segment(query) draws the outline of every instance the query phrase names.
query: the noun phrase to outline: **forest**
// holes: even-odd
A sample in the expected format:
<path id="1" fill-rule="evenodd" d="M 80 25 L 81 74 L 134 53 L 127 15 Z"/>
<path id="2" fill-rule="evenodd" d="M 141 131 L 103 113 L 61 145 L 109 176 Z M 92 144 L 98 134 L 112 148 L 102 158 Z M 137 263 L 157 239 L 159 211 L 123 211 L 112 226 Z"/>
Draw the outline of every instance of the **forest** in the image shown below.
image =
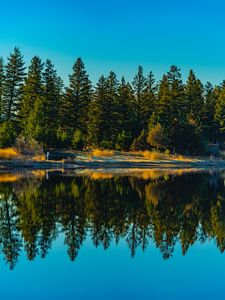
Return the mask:
<path id="1" fill-rule="evenodd" d="M 143 69 L 140 65 L 132 82 L 128 82 L 124 77 L 118 79 L 116 74 L 112 71 L 106 76 L 101 76 L 94 86 L 91 81 L 81 58 L 77 59 L 72 67 L 68 86 L 64 86 L 63 81 L 57 72 L 52 62 L 48 59 L 44 62 L 37 56 L 33 57 L 28 67 L 25 66 L 25 61 L 20 49 L 16 47 L 9 55 L 6 62 L 1 57 L 0 62 L 0 147 L 4 148 L 15 144 L 16 139 L 34 140 L 45 148 L 53 148 L 82 150 L 94 148 L 111 149 L 126 151 L 138 151 L 155 149 L 172 153 L 182 153 L 190 155 L 207 153 L 208 145 L 213 144 L 223 145 L 225 133 L 225 81 L 217 85 L 213 85 L 208 82 L 204 84 L 197 78 L 194 72 L 190 70 L 187 80 L 183 82 L 180 69 L 174 65 L 165 73 L 160 81 L 156 81 L 152 70 L 145 74 Z"/>

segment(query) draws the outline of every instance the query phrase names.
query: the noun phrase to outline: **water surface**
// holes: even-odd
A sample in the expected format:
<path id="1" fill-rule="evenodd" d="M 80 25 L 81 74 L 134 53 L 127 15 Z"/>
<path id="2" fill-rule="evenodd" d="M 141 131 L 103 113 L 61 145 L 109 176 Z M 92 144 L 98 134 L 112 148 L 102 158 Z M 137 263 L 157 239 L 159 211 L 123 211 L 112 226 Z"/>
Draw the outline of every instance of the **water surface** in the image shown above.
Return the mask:
<path id="1" fill-rule="evenodd" d="M 43 172 L 36 172 L 25 174 L 0 174 L 0 282 L 2 299 L 116 299 L 212 299 L 225 297 L 224 285 L 225 271 L 225 257 L 223 253 L 225 248 L 225 171 L 167 170 L 169 171 L 152 170 L 112 171 L 96 170 L 77 173 Z"/>

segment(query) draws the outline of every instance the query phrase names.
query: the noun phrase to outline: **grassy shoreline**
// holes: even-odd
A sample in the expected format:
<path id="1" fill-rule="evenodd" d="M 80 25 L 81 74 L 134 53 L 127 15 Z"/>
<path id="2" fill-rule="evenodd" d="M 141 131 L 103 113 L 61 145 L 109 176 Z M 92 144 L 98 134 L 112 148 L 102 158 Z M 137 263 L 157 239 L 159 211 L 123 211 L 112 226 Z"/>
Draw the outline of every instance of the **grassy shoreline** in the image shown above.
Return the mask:
<path id="1" fill-rule="evenodd" d="M 29 169 L 38 169 L 42 170 L 51 169 L 86 169 L 109 168 L 127 168 L 146 169 L 159 168 L 163 169 L 174 168 L 197 168 L 201 169 L 208 168 L 225 168 L 225 160 L 223 159 L 206 157 L 190 157 L 179 155 L 164 154 L 164 153 L 150 151 L 138 152 L 122 152 L 110 150 L 102 150 L 96 149 L 92 151 L 83 151 L 59 150 L 54 150 L 50 151 L 50 160 L 46 160 L 44 156 L 30 158 L 21 156 L 11 149 L 7 149 L 6 153 L 3 155 L 0 149 L 0 171 L 8 170 Z"/>

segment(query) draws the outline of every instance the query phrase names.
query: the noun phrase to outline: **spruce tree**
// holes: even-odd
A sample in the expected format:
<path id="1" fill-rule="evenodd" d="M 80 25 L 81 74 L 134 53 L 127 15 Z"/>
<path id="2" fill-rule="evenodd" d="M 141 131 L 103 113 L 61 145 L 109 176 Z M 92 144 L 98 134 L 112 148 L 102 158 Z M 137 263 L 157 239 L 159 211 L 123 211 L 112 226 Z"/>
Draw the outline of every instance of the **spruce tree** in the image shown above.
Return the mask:
<path id="1" fill-rule="evenodd" d="M 0 57 L 0 122 L 2 119 L 2 104 L 3 88 L 5 78 L 4 65 L 4 63 L 3 58 Z"/>
<path id="2" fill-rule="evenodd" d="M 87 133 L 87 122 L 88 110 L 89 104 L 91 100 L 91 83 L 87 74 L 83 61 L 79 57 L 75 63 L 73 67 L 73 73 L 69 77 L 70 82 L 69 86 L 66 90 L 62 105 L 60 112 L 61 120 L 61 127 L 72 134 L 74 131 L 78 130 L 81 134 L 84 140 L 86 141 Z"/>
<path id="3" fill-rule="evenodd" d="M 28 69 L 28 73 L 23 86 L 22 90 L 21 103 L 19 109 L 20 126 L 23 131 L 26 132 L 27 127 L 27 123 L 30 113 L 33 113 L 35 102 L 39 100 L 37 99 L 42 96 L 44 91 L 43 88 L 43 64 L 41 60 L 38 56 L 36 56 L 32 58 L 31 63 Z"/>
<path id="4" fill-rule="evenodd" d="M 203 117 L 203 132 L 208 141 L 208 142 L 215 143 L 219 140 L 219 126 L 214 117 L 215 115 L 215 109 L 219 94 L 219 90 L 217 86 L 214 88 L 212 84 L 208 82 L 206 83 L 204 90 L 204 96 Z"/>
<path id="5" fill-rule="evenodd" d="M 108 128 L 106 123 L 107 119 L 106 120 L 107 108 L 108 110 L 106 103 L 107 103 L 106 98 L 107 100 L 107 79 L 103 76 L 101 76 L 97 84 L 93 97 L 93 99 L 89 106 L 88 119 L 88 145 L 96 147 L 100 147 L 102 141 L 106 140 L 108 136 L 107 132 L 107 128 Z"/>
<path id="6" fill-rule="evenodd" d="M 185 89 L 186 98 L 187 106 L 187 112 L 190 118 L 192 118 L 194 122 L 196 122 L 197 125 L 200 129 L 202 126 L 202 115 L 204 103 L 204 91 L 203 86 L 200 80 L 196 78 L 196 77 L 193 71 L 191 70 L 189 74 Z"/>
<path id="7" fill-rule="evenodd" d="M 221 90 L 217 102 L 216 100 L 215 111 L 215 119 L 218 123 L 219 125 L 219 129 L 222 135 L 221 138 L 224 139 L 225 135 L 225 85 L 223 85 Z"/>
<path id="8" fill-rule="evenodd" d="M 135 76 L 132 84 L 133 84 L 134 93 L 135 97 L 135 101 L 134 105 L 137 116 L 138 127 L 138 131 L 140 131 L 143 125 L 143 121 L 142 116 L 143 118 L 143 113 L 145 110 L 145 102 L 146 100 L 144 96 L 146 90 L 147 84 L 146 78 L 145 78 L 142 66 L 140 66 L 139 65 L 137 74 Z"/>
<path id="9" fill-rule="evenodd" d="M 21 95 L 21 88 L 24 80 L 25 74 L 25 69 L 24 65 L 23 56 L 20 50 L 16 46 L 13 53 L 11 53 L 8 59 L 6 66 L 5 75 L 5 79 L 3 87 L 2 106 L 2 118 L 7 121 L 12 120 L 17 120 L 17 115 L 18 105 L 20 101 Z"/>
<path id="10" fill-rule="evenodd" d="M 46 132 L 46 144 L 50 146 L 54 146 L 56 142 L 56 134 L 58 122 L 59 103 L 58 92 L 58 78 L 56 70 L 55 71 L 54 66 L 52 63 L 48 58 L 45 64 L 45 69 L 43 74 L 44 84 L 44 113 Z"/>
<path id="11" fill-rule="evenodd" d="M 28 133 L 34 138 L 43 143 L 45 147 L 55 146 L 56 142 L 57 127 L 58 121 L 58 112 L 59 106 L 58 99 L 58 77 L 56 71 L 52 62 L 48 59 L 45 64 L 45 68 L 43 74 L 43 92 L 36 96 L 35 102 L 32 111 L 30 112 L 27 124 Z"/>

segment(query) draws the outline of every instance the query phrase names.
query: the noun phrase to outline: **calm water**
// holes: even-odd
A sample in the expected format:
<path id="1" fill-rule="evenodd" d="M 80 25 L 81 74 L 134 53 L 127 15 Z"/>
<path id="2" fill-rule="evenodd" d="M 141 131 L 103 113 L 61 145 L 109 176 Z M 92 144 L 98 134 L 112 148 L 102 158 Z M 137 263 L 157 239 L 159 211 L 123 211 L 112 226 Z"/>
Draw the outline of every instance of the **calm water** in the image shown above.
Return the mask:
<path id="1" fill-rule="evenodd" d="M 225 298 L 225 256 L 223 252 L 225 248 L 225 172 L 209 172 L 161 171 L 153 170 L 116 173 L 99 171 L 95 172 L 88 171 L 78 174 L 33 172 L 35 174 L 0 174 L 0 281 L 1 299 L 55 299 L 208 299 Z"/>

